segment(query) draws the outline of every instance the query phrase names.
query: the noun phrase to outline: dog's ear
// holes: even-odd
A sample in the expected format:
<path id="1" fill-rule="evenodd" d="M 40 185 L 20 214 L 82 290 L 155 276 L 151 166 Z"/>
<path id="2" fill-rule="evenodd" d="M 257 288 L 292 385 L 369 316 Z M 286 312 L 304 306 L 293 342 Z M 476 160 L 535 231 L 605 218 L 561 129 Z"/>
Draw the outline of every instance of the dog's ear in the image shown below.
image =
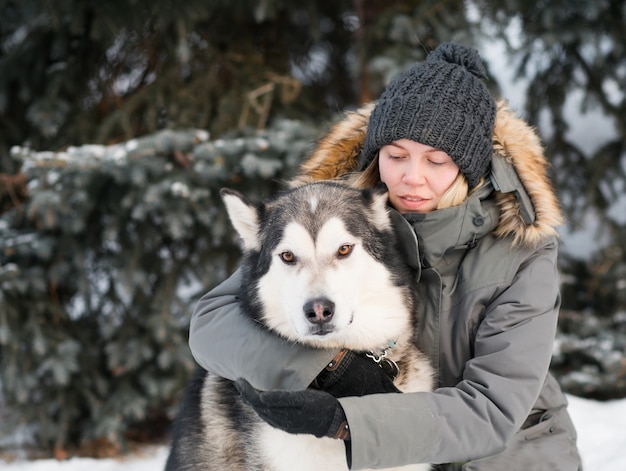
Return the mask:
<path id="1" fill-rule="evenodd" d="M 384 183 L 380 183 L 373 188 L 361 190 L 363 197 L 372 210 L 374 215 L 373 222 L 376 227 L 381 230 L 386 230 L 390 228 L 390 218 L 387 206 L 388 200 L 388 191 L 387 187 Z"/>
<path id="2" fill-rule="evenodd" d="M 243 241 L 245 251 L 259 250 L 260 246 L 258 237 L 259 223 L 259 204 L 256 204 L 249 200 L 240 193 L 234 190 L 226 188 L 221 188 L 220 193 L 225 205 L 229 217 L 235 229 Z"/>

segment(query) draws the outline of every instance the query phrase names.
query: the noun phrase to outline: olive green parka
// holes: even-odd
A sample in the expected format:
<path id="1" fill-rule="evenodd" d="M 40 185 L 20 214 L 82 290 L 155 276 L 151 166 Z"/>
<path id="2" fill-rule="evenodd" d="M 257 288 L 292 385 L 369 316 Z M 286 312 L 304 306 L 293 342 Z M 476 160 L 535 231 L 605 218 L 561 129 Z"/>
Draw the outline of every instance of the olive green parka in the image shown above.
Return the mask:
<path id="1" fill-rule="evenodd" d="M 548 371 L 555 337 L 560 300 L 557 261 L 558 240 L 556 228 L 562 221 L 560 209 L 547 175 L 547 164 L 537 134 L 502 102 L 498 106 L 493 142 L 492 174 L 461 205 L 424 214 L 400 214 L 391 209 L 394 224 L 405 243 L 406 260 L 419 268 L 418 344 L 430 359 L 436 372 L 436 391 L 429 393 L 390 394 L 340 398 L 351 430 L 349 458 L 351 469 L 382 468 L 417 463 L 443 463 L 442 469 L 487 470 L 579 470 L 575 431 L 566 410 L 567 400 Z M 241 288 L 239 272 L 204 296 L 198 303 L 191 322 L 189 343 L 194 357 L 203 368 L 229 379 L 244 377 L 259 389 L 305 389 L 337 352 L 318 350 L 286 342 L 253 324 L 240 312 L 236 296 Z M 291 184 L 340 177 L 355 170 L 372 104 L 346 115 L 320 143 Z"/>

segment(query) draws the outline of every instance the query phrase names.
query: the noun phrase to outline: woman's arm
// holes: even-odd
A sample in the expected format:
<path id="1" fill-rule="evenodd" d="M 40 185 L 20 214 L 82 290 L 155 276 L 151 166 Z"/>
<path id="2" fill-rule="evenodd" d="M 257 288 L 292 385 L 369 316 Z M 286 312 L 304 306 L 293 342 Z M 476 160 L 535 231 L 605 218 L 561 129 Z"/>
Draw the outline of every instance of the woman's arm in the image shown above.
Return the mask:
<path id="1" fill-rule="evenodd" d="M 203 368 L 220 376 L 233 380 L 241 377 L 246 379 L 255 387 L 262 390 L 281 389 L 292 390 L 306 388 L 317 375 L 335 355 L 336 351 L 309 348 L 283 339 L 254 322 L 241 311 L 238 298 L 241 287 L 241 274 L 239 269 L 228 279 L 203 296 L 198 302 L 191 319 L 189 339 L 189 346 L 195 359 Z"/>
<path id="2" fill-rule="evenodd" d="M 421 462 L 433 463 L 467 461 L 495 454 L 501 451 L 519 428 L 537 399 L 547 375 L 554 341 L 560 300 L 557 269 L 553 253 L 538 254 L 519 269 L 514 278 L 486 308 L 485 316 L 478 329 L 474 343 L 474 357 L 467 361 L 462 380 L 454 387 L 441 388 L 431 393 L 391 394 L 339 399 L 347 418 L 351 433 L 352 469 L 389 467 Z"/>

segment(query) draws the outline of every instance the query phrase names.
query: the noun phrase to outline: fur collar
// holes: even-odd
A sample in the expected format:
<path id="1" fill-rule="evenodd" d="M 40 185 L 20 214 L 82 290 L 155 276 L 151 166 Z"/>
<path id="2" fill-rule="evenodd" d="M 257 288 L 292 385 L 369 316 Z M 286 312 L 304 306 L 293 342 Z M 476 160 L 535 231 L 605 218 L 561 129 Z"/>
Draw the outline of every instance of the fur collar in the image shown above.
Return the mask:
<path id="1" fill-rule="evenodd" d="M 510 109 L 505 101 L 500 101 L 498 105 L 493 137 L 494 159 L 501 159 L 492 167 L 507 170 L 515 177 L 508 185 L 497 185 L 496 200 L 499 207 L 499 221 L 493 234 L 500 238 L 511 238 L 513 245 L 534 247 L 548 237 L 557 236 L 556 228 L 564 222 L 556 195 L 547 175 L 548 163 L 544 155 L 542 144 L 535 130 L 520 118 Z M 369 103 L 355 111 L 346 113 L 343 119 L 333 126 L 328 134 L 319 141 L 311 156 L 301 165 L 299 174 L 289 182 L 292 187 L 313 181 L 340 178 L 356 170 L 358 158 L 366 132 L 369 116 L 375 103 Z"/>

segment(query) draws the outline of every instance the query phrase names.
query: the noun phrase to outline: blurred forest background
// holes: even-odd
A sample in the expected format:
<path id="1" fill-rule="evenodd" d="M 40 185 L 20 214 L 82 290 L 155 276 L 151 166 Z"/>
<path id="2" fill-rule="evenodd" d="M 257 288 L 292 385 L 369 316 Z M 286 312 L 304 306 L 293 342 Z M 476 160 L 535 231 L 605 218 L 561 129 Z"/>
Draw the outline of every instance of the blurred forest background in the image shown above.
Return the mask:
<path id="1" fill-rule="evenodd" d="M 505 94 L 520 114 L 539 128 L 552 164 L 552 175 L 568 218 L 560 264 L 563 274 L 563 308 L 552 368 L 568 393 L 600 399 L 626 397 L 626 11 L 623 0 L 446 0 L 436 1 L 370 0 L 302 1 L 260 0 L 138 0 L 116 1 L 70 0 L 0 0 L 0 450 L 26 447 L 63 457 L 73 454 L 118 454 L 136 441 L 163 440 L 194 365 L 187 347 L 188 320 L 198 297 L 234 270 L 240 253 L 219 199 L 219 187 L 232 186 L 253 197 L 269 195 L 290 175 L 338 113 L 377 98 L 390 77 L 423 58 L 441 42 L 452 40 L 474 45 L 487 60 L 494 95 Z"/>

